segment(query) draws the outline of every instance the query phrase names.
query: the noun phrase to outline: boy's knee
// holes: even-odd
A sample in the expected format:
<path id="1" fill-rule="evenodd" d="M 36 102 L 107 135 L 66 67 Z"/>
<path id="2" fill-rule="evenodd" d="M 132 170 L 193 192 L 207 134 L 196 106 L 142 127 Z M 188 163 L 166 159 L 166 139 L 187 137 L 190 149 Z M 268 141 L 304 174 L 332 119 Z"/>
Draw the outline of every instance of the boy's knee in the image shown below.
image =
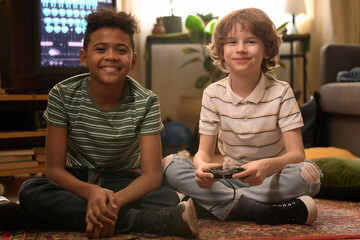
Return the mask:
<path id="1" fill-rule="evenodd" d="M 306 182 L 311 184 L 314 183 L 320 182 L 321 174 L 320 170 L 314 163 L 310 162 L 304 162 L 304 163 L 301 169 L 301 175 Z"/>
<path id="2" fill-rule="evenodd" d="M 162 170 L 165 171 L 165 170 L 171 161 L 174 160 L 175 155 L 173 154 L 171 155 L 169 155 L 162 159 Z"/>
<path id="3" fill-rule="evenodd" d="M 179 176 L 187 172 L 195 171 L 195 167 L 192 161 L 192 160 L 187 157 L 177 156 L 179 155 L 173 154 L 162 159 L 162 167 L 164 176 Z"/>
<path id="4" fill-rule="evenodd" d="M 35 177 L 36 178 L 31 178 L 27 180 L 20 186 L 19 191 L 19 201 L 21 202 L 27 199 L 33 199 L 37 196 L 39 195 L 39 189 L 40 191 L 42 186 L 44 190 L 45 189 L 47 188 L 44 185 L 48 182 L 50 181 L 45 178 Z"/>
<path id="5" fill-rule="evenodd" d="M 19 194 L 19 201 L 22 202 L 23 200 L 29 198 L 26 196 L 33 195 L 34 193 L 34 186 L 38 185 L 36 184 L 37 178 L 31 178 L 22 183 L 21 187 L 20 185 L 18 196 Z"/>

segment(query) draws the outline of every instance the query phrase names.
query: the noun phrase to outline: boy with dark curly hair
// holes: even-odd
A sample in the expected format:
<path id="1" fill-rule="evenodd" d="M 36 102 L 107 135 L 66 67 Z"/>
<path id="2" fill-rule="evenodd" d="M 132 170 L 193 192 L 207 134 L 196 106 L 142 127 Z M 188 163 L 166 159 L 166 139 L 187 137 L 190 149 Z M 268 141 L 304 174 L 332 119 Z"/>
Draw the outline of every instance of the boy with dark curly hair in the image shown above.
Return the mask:
<path id="1" fill-rule="evenodd" d="M 272 22 L 264 12 L 254 7 L 231 12 L 220 20 L 215 27 L 209 49 L 215 65 L 224 71 L 230 73 L 227 77 L 210 85 L 204 90 L 199 125 L 200 139 L 199 148 L 192 163 L 188 158 L 172 155 L 163 159 L 164 172 L 167 182 L 176 190 L 190 197 L 200 206 L 220 220 L 225 220 L 232 216 L 242 219 L 254 221 L 260 224 L 281 224 L 285 223 L 310 224 L 317 220 L 317 206 L 311 197 L 318 193 L 320 186 L 321 170 L 312 162 L 306 161 L 300 128 L 303 124 L 302 117 L 292 90 L 286 82 L 278 80 L 267 73 L 276 66 L 281 41 Z M 215 179 L 213 174 L 206 171 L 214 168 L 244 168 L 243 172 L 232 174 L 230 179 Z M 223 158 L 223 163 L 217 163 L 214 158 L 216 143 Z"/>
<path id="2" fill-rule="evenodd" d="M 7 201 L 0 201 L 0 229 L 8 230 L 19 229 L 48 229 L 86 231 L 88 238 L 108 237 L 118 233 L 135 232 L 147 232 L 165 235 L 175 235 L 187 237 L 194 237 L 198 235 L 195 210 L 192 200 L 180 203 L 177 194 L 168 186 L 162 185 L 161 148 L 160 131 L 164 128 L 160 118 L 159 102 L 157 96 L 151 91 L 144 88 L 127 74 L 135 68 L 137 56 L 135 52 L 134 35 L 137 31 L 137 22 L 133 16 L 124 12 L 118 12 L 108 9 L 102 9 L 86 16 L 87 24 L 84 41 L 84 47 L 80 52 L 80 63 L 89 69 L 89 73 L 78 75 L 65 80 L 54 86 L 49 94 L 48 106 L 44 114 L 47 123 L 45 177 L 28 179 L 21 187 L 19 193 L 20 204 Z"/>

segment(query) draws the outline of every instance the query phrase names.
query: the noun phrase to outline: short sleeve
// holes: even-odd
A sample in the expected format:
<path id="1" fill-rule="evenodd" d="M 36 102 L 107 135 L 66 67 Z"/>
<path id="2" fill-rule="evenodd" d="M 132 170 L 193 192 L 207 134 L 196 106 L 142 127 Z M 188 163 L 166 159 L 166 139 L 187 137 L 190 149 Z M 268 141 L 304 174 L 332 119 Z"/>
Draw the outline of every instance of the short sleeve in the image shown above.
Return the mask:
<path id="1" fill-rule="evenodd" d="M 49 94 L 47 107 L 45 111 L 43 116 L 47 123 L 54 126 L 63 127 L 67 127 L 68 125 L 68 116 L 65 110 L 65 105 L 64 100 L 63 102 L 64 97 L 61 93 L 61 89 L 56 85 L 51 90 Z"/>
<path id="2" fill-rule="evenodd" d="M 160 110 L 160 106 L 158 98 L 153 92 L 148 98 L 146 102 L 146 105 L 144 115 L 144 119 L 141 124 L 140 129 L 140 135 L 144 136 L 145 135 L 157 134 L 161 132 L 164 128 L 163 124 L 161 120 Z"/>
<path id="3" fill-rule="evenodd" d="M 298 128 L 302 127 L 304 125 L 300 110 L 295 97 L 293 91 L 289 85 L 286 86 L 284 90 L 281 103 L 278 117 L 278 121 L 279 127 L 280 127 L 282 132 L 284 132 Z"/>
<path id="4" fill-rule="evenodd" d="M 200 134 L 209 135 L 217 135 L 219 131 L 220 121 L 220 119 L 217 113 L 216 105 L 215 104 L 211 98 L 209 93 L 209 89 L 205 89 L 203 94 L 202 101 L 202 106 L 200 115 L 199 128 L 199 132 Z"/>

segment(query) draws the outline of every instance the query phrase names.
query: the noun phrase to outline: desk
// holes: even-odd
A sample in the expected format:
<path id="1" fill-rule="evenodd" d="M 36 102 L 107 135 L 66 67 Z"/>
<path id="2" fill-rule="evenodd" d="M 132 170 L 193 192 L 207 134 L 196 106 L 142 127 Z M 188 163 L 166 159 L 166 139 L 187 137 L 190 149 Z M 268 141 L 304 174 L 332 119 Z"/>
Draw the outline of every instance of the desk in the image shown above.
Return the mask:
<path id="1" fill-rule="evenodd" d="M 306 63 L 307 63 L 306 56 L 306 47 L 308 43 L 310 38 L 310 34 L 302 34 L 298 35 L 283 35 L 283 42 L 290 42 L 290 54 L 281 54 L 280 58 L 286 59 L 290 59 L 290 85 L 293 89 L 294 83 L 294 58 L 300 57 L 303 58 L 303 80 L 304 102 L 308 101 L 307 100 L 306 91 L 307 82 Z M 150 90 L 152 86 L 151 73 L 152 65 L 151 60 L 152 54 L 152 50 L 151 48 L 153 44 L 194 44 L 194 42 L 191 42 L 187 33 L 182 35 L 174 36 L 160 36 L 162 37 L 154 36 L 148 36 L 146 42 L 146 52 L 147 56 L 146 67 L 146 87 Z M 294 42 L 300 42 L 301 46 L 301 52 L 298 54 L 294 54 Z"/>

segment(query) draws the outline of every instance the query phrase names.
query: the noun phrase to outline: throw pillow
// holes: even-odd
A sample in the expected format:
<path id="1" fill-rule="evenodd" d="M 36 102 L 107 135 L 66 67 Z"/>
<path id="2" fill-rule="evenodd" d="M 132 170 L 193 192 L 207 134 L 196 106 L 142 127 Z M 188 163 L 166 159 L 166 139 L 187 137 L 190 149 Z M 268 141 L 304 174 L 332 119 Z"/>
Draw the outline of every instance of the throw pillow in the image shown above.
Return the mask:
<path id="1" fill-rule="evenodd" d="M 304 147 L 307 148 L 319 146 L 327 146 L 326 139 L 326 132 L 325 125 L 326 127 L 325 119 L 321 110 L 319 100 L 320 102 L 320 94 L 315 91 L 313 96 L 311 96 L 309 101 L 301 106 L 300 105 L 300 110 L 304 121 L 304 125 L 301 129 L 303 140 Z"/>
<path id="2" fill-rule="evenodd" d="M 340 82 L 360 82 L 360 67 L 356 67 L 348 71 L 342 71 L 338 72 L 337 77 L 337 81 Z"/>
<path id="3" fill-rule="evenodd" d="M 323 177 L 321 181 L 321 186 L 320 191 L 315 197 L 330 199 L 350 201 L 360 201 L 360 158 L 331 157 L 313 159 L 313 162 L 315 162 L 323 172 Z"/>
<path id="4" fill-rule="evenodd" d="M 313 147 L 311 148 L 306 148 L 305 151 L 306 159 L 309 160 L 320 158 L 329 157 L 342 157 L 353 158 L 358 158 L 349 151 L 345 149 L 334 147 Z"/>

